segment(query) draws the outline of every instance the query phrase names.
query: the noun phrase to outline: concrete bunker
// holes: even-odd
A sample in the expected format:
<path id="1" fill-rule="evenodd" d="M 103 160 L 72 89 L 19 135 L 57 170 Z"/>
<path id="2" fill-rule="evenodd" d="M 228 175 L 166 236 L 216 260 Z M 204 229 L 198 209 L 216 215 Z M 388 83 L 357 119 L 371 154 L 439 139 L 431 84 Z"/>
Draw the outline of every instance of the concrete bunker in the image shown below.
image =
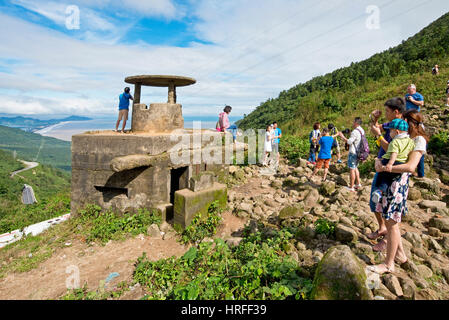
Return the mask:
<path id="1" fill-rule="evenodd" d="M 211 130 L 196 131 L 184 128 L 184 121 L 182 115 L 182 105 L 177 103 L 176 87 L 194 84 L 194 79 L 180 76 L 140 75 L 125 78 L 125 82 L 135 84 L 134 99 L 132 112 L 131 131 L 122 134 L 111 131 L 97 131 L 74 135 L 72 139 L 72 176 L 71 207 L 74 214 L 87 204 L 96 204 L 105 209 L 111 209 L 118 212 L 133 212 L 140 208 L 155 209 L 159 211 L 163 219 L 187 227 L 194 215 L 208 207 L 212 201 L 219 200 L 222 205 L 226 204 L 226 186 L 218 182 L 218 177 L 226 175 L 228 165 L 211 163 L 201 159 L 200 163 L 194 161 L 195 155 L 208 149 L 224 153 L 226 147 L 212 143 L 210 139 L 200 139 L 199 145 L 192 143 L 198 140 L 196 135 L 207 132 L 207 136 L 218 135 L 213 141 L 222 141 L 222 133 Z M 152 103 L 149 108 L 140 102 L 141 86 L 168 86 L 168 96 L 167 103 Z M 181 151 L 187 155 L 179 161 Z"/>

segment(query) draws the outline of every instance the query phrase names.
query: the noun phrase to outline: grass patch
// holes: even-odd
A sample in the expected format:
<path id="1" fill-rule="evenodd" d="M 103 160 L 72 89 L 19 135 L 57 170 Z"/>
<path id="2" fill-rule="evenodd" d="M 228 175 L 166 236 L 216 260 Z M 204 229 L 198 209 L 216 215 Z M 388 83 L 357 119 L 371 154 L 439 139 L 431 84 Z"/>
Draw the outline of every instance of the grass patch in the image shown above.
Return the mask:
<path id="1" fill-rule="evenodd" d="M 222 220 L 221 215 L 222 210 L 219 206 L 218 201 L 214 201 L 208 208 L 207 214 L 204 218 L 200 213 L 195 217 L 190 224 L 181 234 L 181 243 L 185 244 L 190 242 L 194 243 L 198 243 L 206 237 L 210 237 L 216 234 L 217 228 Z"/>
<path id="2" fill-rule="evenodd" d="M 289 257 L 284 250 L 284 244 L 293 237 L 290 233 L 281 231 L 265 236 L 260 232 L 247 235 L 238 246 L 231 248 L 221 239 L 217 239 L 213 242 L 200 243 L 198 247 L 193 247 L 180 258 L 173 257 L 153 262 L 147 260 L 145 254 L 137 259 L 134 280 L 142 285 L 147 292 L 145 299 L 201 300 L 206 299 L 220 300 L 225 299 L 239 300 L 256 299 L 307 299 L 312 286 L 312 280 L 300 277 L 301 271 L 296 262 Z"/>
<path id="3" fill-rule="evenodd" d="M 160 225 L 161 221 L 161 217 L 154 211 L 150 212 L 145 209 L 140 209 L 134 214 L 127 213 L 120 215 L 112 211 L 102 211 L 101 207 L 94 205 L 87 205 L 85 209 L 81 210 L 76 218 L 70 221 L 79 229 L 81 229 L 81 233 L 86 236 L 86 241 L 89 242 L 98 241 L 103 244 L 104 244 L 110 240 L 122 240 L 128 235 L 135 236 L 139 234 L 147 234 L 147 228 L 154 223 Z"/>

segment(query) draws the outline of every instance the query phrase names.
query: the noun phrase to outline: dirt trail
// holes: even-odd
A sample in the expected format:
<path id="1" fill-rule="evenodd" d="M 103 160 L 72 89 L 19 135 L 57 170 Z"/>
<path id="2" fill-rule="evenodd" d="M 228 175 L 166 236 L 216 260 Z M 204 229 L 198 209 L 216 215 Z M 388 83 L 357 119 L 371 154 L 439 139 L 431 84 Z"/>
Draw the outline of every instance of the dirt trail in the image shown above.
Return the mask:
<path id="1" fill-rule="evenodd" d="M 22 160 L 18 160 L 21 162 L 25 165 L 25 168 L 22 169 L 11 173 L 10 177 L 12 178 L 13 177 L 17 174 L 31 169 L 36 167 L 40 164 L 37 162 L 29 162 Z"/>
<path id="2" fill-rule="evenodd" d="M 174 238 L 163 240 L 159 238 L 152 238 L 148 236 L 127 239 L 123 242 L 111 241 L 105 246 L 95 244 L 91 247 L 80 241 L 73 241 L 70 247 L 58 249 L 51 258 L 43 262 L 36 268 L 28 272 L 10 274 L 0 280 L 0 299 L 57 299 L 66 293 L 66 280 L 71 274 L 65 272 L 69 266 L 76 266 L 79 270 L 81 287 L 85 282 L 90 290 L 98 288 L 101 280 L 105 280 L 113 271 L 120 274 L 112 283 L 131 280 L 135 261 L 145 251 L 148 259 L 154 261 L 174 256 L 178 257 L 184 254 L 190 247 L 182 245 Z M 217 236 L 224 237 L 243 227 L 244 221 L 234 216 L 229 212 L 223 212 L 223 223 L 218 230 Z"/>

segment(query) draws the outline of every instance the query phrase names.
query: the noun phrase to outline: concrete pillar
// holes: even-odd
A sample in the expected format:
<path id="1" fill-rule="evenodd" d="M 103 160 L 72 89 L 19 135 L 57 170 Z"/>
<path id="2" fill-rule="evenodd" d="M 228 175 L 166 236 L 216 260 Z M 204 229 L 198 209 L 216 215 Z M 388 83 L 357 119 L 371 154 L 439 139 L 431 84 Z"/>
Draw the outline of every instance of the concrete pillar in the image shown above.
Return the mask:
<path id="1" fill-rule="evenodd" d="M 176 104 L 176 88 L 174 84 L 175 83 L 171 81 L 170 83 L 169 81 L 168 92 L 168 103 L 171 104 Z"/>
<path id="2" fill-rule="evenodd" d="M 140 83 L 136 83 L 135 85 L 134 96 L 133 104 L 140 104 L 141 94 L 141 85 Z"/>

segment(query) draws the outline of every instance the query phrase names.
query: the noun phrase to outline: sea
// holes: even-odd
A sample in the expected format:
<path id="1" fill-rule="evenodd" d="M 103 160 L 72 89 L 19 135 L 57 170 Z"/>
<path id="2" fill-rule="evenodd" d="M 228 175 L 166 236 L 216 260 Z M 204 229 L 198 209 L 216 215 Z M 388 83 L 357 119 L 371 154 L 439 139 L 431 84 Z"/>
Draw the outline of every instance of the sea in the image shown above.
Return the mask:
<path id="1" fill-rule="evenodd" d="M 90 116 L 93 120 L 81 121 L 73 121 L 61 122 L 37 131 L 35 133 L 55 138 L 66 141 L 71 141 L 72 135 L 83 133 L 87 131 L 108 130 L 114 130 L 117 119 L 117 116 Z M 216 123 L 218 120 L 218 116 L 184 116 L 184 129 L 193 128 L 195 123 L 195 129 L 199 126 L 203 129 L 215 129 Z M 231 125 L 243 117 L 235 116 L 230 116 L 229 118 Z M 128 119 L 125 130 L 129 130 L 131 127 L 131 119 Z M 120 131 L 122 123 L 120 123 L 119 129 Z"/>

